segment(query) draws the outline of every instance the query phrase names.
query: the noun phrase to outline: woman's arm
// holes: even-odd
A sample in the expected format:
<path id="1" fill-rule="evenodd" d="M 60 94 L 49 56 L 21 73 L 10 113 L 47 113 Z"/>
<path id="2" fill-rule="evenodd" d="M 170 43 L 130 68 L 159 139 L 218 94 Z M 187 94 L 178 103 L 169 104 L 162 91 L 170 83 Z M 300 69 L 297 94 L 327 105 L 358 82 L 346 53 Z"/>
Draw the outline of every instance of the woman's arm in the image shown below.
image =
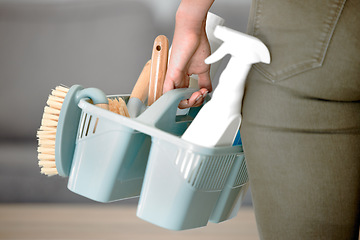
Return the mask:
<path id="1" fill-rule="evenodd" d="M 194 93 L 189 100 L 185 100 L 180 103 L 179 107 L 185 108 L 199 105 L 203 102 L 203 98 L 208 92 L 212 91 L 212 87 L 209 72 L 210 74 L 210 66 L 204 63 L 204 60 L 211 54 L 209 43 L 205 31 L 206 15 L 214 1 L 215 0 L 182 0 L 177 11 L 175 28 L 169 64 L 164 85 L 164 93 L 175 88 L 189 87 L 189 76 L 193 74 L 198 74 L 198 82 L 200 90 Z"/>

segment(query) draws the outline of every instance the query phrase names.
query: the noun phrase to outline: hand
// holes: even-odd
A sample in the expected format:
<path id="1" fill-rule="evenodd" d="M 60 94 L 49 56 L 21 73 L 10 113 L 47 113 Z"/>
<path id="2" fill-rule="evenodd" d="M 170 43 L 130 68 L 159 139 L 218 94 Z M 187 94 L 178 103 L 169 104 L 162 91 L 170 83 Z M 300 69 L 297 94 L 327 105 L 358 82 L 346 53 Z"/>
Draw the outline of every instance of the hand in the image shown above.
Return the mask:
<path id="1" fill-rule="evenodd" d="M 210 55 L 210 46 L 205 31 L 206 15 L 208 10 L 213 2 L 213 0 L 197 0 L 195 5 L 192 0 L 183 0 L 180 5 L 176 15 L 176 23 L 170 58 L 169 64 L 163 88 L 164 93 L 175 88 L 187 88 L 189 84 L 190 75 L 197 74 L 198 78 L 199 91 L 195 92 L 189 99 L 181 101 L 178 108 L 185 108 L 199 106 L 201 105 L 207 93 L 212 91 L 212 88 L 210 76 L 210 65 L 205 64 L 204 60 Z"/>

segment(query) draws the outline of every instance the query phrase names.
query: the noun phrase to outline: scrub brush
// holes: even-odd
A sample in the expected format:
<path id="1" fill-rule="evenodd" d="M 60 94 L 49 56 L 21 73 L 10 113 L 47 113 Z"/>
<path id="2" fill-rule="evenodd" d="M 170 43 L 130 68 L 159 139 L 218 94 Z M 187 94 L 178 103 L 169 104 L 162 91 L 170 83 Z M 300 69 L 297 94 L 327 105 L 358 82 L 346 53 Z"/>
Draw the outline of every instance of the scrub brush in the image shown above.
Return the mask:
<path id="1" fill-rule="evenodd" d="M 38 157 L 39 161 L 38 163 L 41 168 L 41 173 L 50 176 L 58 174 L 55 163 L 55 145 L 56 131 L 58 123 L 60 113 L 62 105 L 67 94 L 69 90 L 69 88 L 62 86 L 57 86 L 51 93 L 48 98 L 47 102 L 47 106 L 45 106 L 40 128 L 37 133 L 38 143 Z"/>
<path id="2" fill-rule="evenodd" d="M 125 102 L 122 98 L 114 99 L 110 99 L 110 98 L 108 99 L 109 103 L 109 111 L 119 114 L 126 117 L 130 117 L 127 107 L 126 103 Z"/>
<path id="3" fill-rule="evenodd" d="M 121 98 L 118 100 L 107 99 L 104 93 L 98 89 L 92 88 L 85 89 L 78 85 L 75 85 L 70 88 L 63 86 L 57 86 L 51 93 L 47 101 L 47 105 L 44 110 L 40 128 L 37 132 L 38 144 L 38 163 L 41 169 L 41 173 L 50 176 L 59 174 L 63 176 L 67 176 L 69 171 L 64 163 L 69 160 L 65 158 L 72 157 L 73 152 L 70 151 L 73 147 L 75 143 L 75 137 L 77 133 L 78 120 L 82 111 L 77 106 L 80 99 L 88 97 L 94 102 L 96 106 L 109 110 L 128 117 L 129 115 L 127 111 L 125 102 Z M 55 158 L 64 158 L 59 160 L 59 165 Z M 58 140 L 59 144 L 56 144 L 56 140 Z"/>

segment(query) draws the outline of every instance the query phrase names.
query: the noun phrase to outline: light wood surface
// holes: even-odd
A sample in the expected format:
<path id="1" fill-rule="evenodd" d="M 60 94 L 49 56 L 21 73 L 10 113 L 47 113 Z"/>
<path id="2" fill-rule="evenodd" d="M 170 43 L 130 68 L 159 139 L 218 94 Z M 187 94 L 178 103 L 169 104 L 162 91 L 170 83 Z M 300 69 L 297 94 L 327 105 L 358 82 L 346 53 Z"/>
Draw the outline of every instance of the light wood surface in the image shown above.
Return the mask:
<path id="1" fill-rule="evenodd" d="M 130 98 L 137 98 L 144 103 L 148 96 L 149 88 L 150 75 L 151 65 L 151 60 L 149 60 L 145 65 L 140 75 L 139 76 L 137 81 L 131 93 Z"/>
<path id="2" fill-rule="evenodd" d="M 151 66 L 149 86 L 148 102 L 148 106 L 150 106 L 162 95 L 163 91 L 163 87 L 167 69 L 168 57 L 169 47 L 169 43 L 167 37 L 163 35 L 160 35 L 155 38 L 153 46 L 151 62 Z"/>
<path id="3" fill-rule="evenodd" d="M 255 240 L 259 239 L 257 233 L 253 209 L 249 208 L 243 207 L 235 218 L 219 224 L 210 223 L 205 227 L 191 230 L 181 231 L 174 231 L 163 229 L 142 220 L 136 217 L 136 205 L 108 204 L 100 204 L 74 204 L 0 204 L 0 239 L 15 239 L 19 240 L 26 239 L 52 240 L 69 239 L 73 240 L 116 239 L 124 239 L 134 240 L 138 239 L 151 240 L 178 240 L 182 239 L 191 240 L 200 240 L 204 239 L 209 240 L 239 240 L 243 239 L 248 240 Z"/>

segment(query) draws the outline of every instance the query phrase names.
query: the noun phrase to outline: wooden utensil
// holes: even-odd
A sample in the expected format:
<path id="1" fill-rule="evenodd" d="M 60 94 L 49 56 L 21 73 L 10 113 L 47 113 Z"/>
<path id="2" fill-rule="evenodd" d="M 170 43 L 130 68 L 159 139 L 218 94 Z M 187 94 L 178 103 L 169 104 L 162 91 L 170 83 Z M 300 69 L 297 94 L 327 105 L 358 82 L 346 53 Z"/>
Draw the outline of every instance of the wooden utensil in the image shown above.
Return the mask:
<path id="1" fill-rule="evenodd" d="M 163 35 L 159 35 L 154 41 L 153 49 L 152 54 L 151 63 L 150 80 L 149 85 L 148 102 L 148 106 L 150 106 L 162 95 L 164 82 L 166 74 L 168 61 L 169 43 L 167 37 Z"/>
<path id="2" fill-rule="evenodd" d="M 150 75 L 151 65 L 151 60 L 149 60 L 145 65 L 132 91 L 129 100 L 127 104 L 128 111 L 130 115 L 130 117 L 137 117 L 141 112 L 145 110 L 146 106 L 145 107 L 145 102 L 148 96 L 149 88 Z"/>

